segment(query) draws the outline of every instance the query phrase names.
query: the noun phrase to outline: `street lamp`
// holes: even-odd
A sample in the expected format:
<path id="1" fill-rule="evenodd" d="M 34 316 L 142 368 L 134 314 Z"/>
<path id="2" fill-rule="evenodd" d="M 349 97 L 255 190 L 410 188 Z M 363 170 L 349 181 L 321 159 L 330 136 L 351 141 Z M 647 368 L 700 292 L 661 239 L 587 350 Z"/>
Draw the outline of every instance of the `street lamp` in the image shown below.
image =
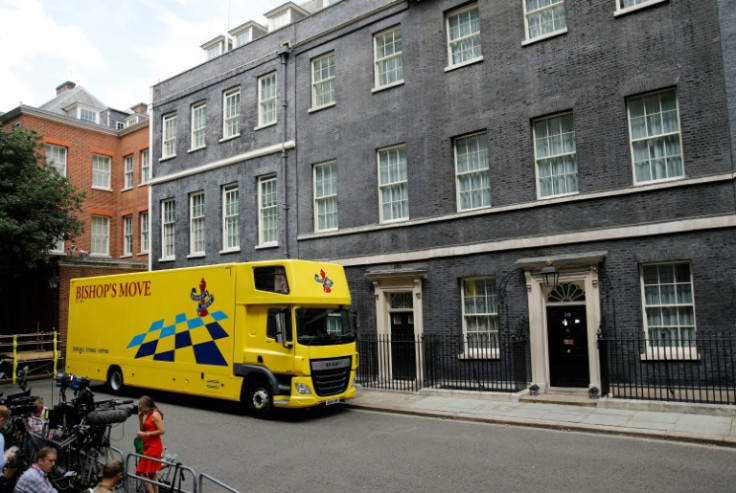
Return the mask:
<path id="1" fill-rule="evenodd" d="M 552 265 L 552 262 L 549 258 L 547 261 L 547 265 L 541 269 L 541 274 L 545 287 L 554 287 L 558 286 L 560 273 L 557 268 Z"/>
<path id="2" fill-rule="evenodd" d="M 52 331 L 56 331 L 57 321 L 57 307 L 59 302 L 58 297 L 59 295 L 58 290 L 60 279 L 60 277 L 54 272 L 48 279 L 49 286 L 52 291 Z"/>
<path id="3" fill-rule="evenodd" d="M 54 274 L 52 274 L 48 279 L 49 287 L 52 289 L 56 289 L 59 287 L 59 283 L 60 279 L 58 275 Z"/>

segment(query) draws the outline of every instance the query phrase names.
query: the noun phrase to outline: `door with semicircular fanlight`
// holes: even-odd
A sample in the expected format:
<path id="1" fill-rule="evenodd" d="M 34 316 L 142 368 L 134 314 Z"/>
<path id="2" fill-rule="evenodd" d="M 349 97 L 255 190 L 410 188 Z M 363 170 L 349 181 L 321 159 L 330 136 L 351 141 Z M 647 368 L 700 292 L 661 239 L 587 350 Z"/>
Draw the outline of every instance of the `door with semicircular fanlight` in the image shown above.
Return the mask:
<path id="1" fill-rule="evenodd" d="M 586 311 L 585 305 L 547 306 L 548 345 L 550 380 L 550 386 L 557 387 L 588 387 L 590 379 Z"/>

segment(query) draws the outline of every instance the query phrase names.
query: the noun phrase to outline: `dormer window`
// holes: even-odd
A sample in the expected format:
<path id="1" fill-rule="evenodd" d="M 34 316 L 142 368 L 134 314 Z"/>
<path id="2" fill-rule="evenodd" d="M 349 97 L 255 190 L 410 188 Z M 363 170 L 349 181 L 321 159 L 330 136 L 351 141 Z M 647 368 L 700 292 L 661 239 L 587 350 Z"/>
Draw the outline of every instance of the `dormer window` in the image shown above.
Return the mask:
<path id="1" fill-rule="evenodd" d="M 134 125 L 140 121 L 141 121 L 141 119 L 140 115 L 136 114 L 128 117 L 125 121 L 125 126 L 128 127 Z"/>
<path id="2" fill-rule="evenodd" d="M 291 23 L 291 10 L 288 10 L 275 17 L 270 20 L 271 30 L 272 31 L 276 30 L 287 25 Z"/>
<path id="3" fill-rule="evenodd" d="M 249 21 L 227 32 L 234 40 L 234 47 L 236 48 L 242 46 L 267 33 L 269 29 L 253 21 Z"/>
<path id="4" fill-rule="evenodd" d="M 90 106 L 85 106 L 75 103 L 63 109 L 69 117 L 88 122 L 99 124 L 100 122 L 100 111 Z"/>
<path id="5" fill-rule="evenodd" d="M 86 107 L 78 106 L 77 109 L 77 118 L 81 120 L 90 122 L 95 123 L 99 123 L 99 112 L 95 110 Z"/>
<path id="6" fill-rule="evenodd" d="M 232 41 L 224 35 L 220 35 L 210 41 L 200 46 L 207 54 L 207 60 L 211 60 L 221 55 L 227 51 L 232 47 Z"/>
<path id="7" fill-rule="evenodd" d="M 310 13 L 292 2 L 287 2 L 287 3 L 271 11 L 270 11 L 263 15 L 268 19 L 269 25 L 269 30 L 273 31 L 300 20 L 308 16 Z"/>
<path id="8" fill-rule="evenodd" d="M 235 39 L 235 43 L 236 47 L 241 46 L 251 41 L 252 41 L 252 32 L 249 30 L 246 31 L 241 33 L 237 35 Z"/>
<path id="9" fill-rule="evenodd" d="M 207 54 L 208 60 L 210 60 L 222 54 L 222 43 L 218 43 L 218 44 L 214 46 L 207 49 Z"/>

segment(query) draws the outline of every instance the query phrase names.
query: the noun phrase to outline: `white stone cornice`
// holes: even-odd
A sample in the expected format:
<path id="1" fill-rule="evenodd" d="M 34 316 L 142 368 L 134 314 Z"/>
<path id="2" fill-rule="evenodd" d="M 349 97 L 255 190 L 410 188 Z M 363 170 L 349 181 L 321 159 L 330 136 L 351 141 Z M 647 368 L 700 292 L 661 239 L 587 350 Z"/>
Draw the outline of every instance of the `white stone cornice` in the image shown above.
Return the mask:
<path id="1" fill-rule="evenodd" d="M 295 148 L 295 143 L 293 140 L 265 147 L 209 163 L 204 165 L 186 169 L 178 172 L 167 175 L 154 178 L 147 183 L 150 185 L 155 185 L 207 172 L 219 168 L 245 161 Z"/>
<path id="2" fill-rule="evenodd" d="M 514 238 L 464 245 L 450 246 L 388 254 L 345 258 L 336 258 L 328 259 L 344 266 L 355 266 L 405 262 L 424 261 L 439 258 L 453 257 L 512 250 L 527 249 L 613 240 L 637 238 L 736 227 L 736 215 L 688 219 L 676 221 L 635 225 L 612 228 L 591 230 L 540 236 Z"/>

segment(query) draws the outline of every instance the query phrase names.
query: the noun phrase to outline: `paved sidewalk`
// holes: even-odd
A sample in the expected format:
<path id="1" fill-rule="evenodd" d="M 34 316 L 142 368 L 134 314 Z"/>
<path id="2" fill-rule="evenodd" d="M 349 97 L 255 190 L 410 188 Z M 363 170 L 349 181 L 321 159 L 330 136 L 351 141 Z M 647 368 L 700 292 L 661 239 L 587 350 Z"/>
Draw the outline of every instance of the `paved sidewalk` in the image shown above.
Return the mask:
<path id="1" fill-rule="evenodd" d="M 498 396 L 486 394 L 435 391 L 415 393 L 409 393 L 359 388 L 357 396 L 345 404 L 349 406 L 379 411 L 490 423 L 626 435 L 736 447 L 736 407 L 603 399 L 574 403 L 523 402 L 513 396 Z"/>

